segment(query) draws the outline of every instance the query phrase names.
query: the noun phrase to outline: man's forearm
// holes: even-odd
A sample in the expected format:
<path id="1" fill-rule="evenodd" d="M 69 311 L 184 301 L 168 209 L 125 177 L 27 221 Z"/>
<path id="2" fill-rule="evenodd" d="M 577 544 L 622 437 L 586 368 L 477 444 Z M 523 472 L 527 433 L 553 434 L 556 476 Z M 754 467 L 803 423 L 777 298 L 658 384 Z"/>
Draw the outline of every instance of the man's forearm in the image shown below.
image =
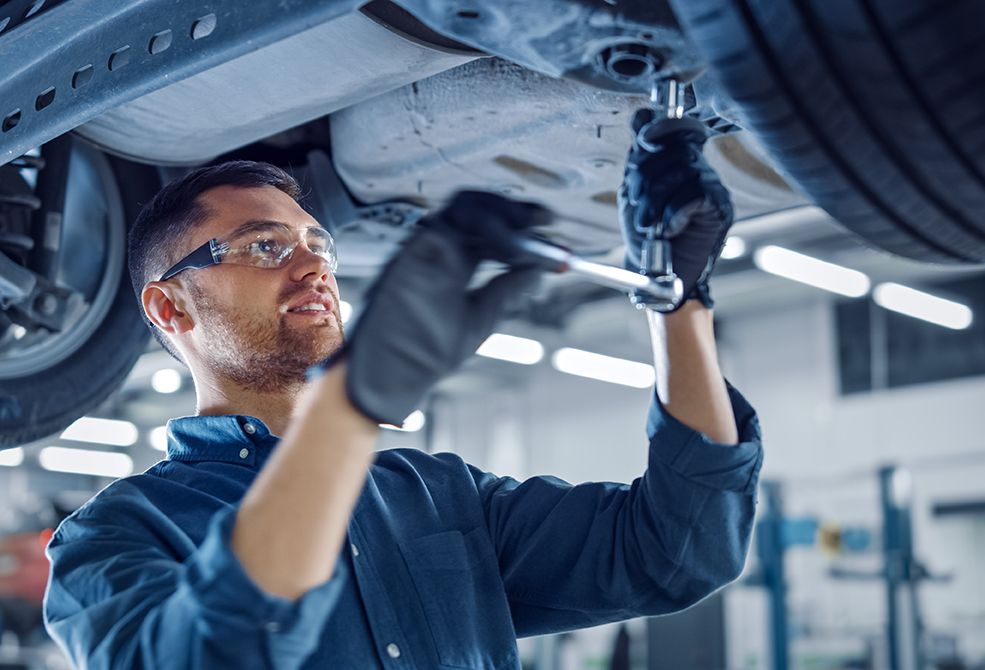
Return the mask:
<path id="1" fill-rule="evenodd" d="M 246 494 L 239 508 L 232 538 L 232 548 L 249 576 L 268 593 L 294 600 L 332 576 L 352 511 L 364 485 L 367 470 L 373 459 L 379 427 L 351 406 L 345 392 L 345 367 L 342 363 L 332 368 L 308 388 L 282 440 Z"/>
<path id="2" fill-rule="evenodd" d="M 734 444 L 738 442 L 738 434 L 725 383 L 718 364 L 713 325 L 712 312 L 695 300 L 691 300 L 674 313 L 665 315 L 647 310 L 655 359 L 658 395 L 668 412 L 679 421 L 719 443 Z"/>

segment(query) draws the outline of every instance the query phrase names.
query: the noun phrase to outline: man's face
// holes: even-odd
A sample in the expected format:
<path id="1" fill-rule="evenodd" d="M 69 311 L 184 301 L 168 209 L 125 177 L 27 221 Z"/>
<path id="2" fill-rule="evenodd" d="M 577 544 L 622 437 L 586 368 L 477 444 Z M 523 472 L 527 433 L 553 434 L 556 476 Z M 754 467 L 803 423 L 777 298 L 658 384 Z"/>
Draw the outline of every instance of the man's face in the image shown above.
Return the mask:
<path id="1" fill-rule="evenodd" d="M 340 315 L 338 286 L 326 260 L 310 251 L 304 243 L 296 247 L 290 260 L 281 268 L 263 268 L 226 264 L 186 272 L 181 275 L 191 301 L 189 309 L 196 325 L 185 334 L 194 348 L 192 356 L 215 377 L 228 379 L 240 386 L 260 392 L 273 392 L 304 381 L 306 368 L 336 352 L 343 342 L 343 329 Z M 181 254 L 187 253 L 212 238 L 224 238 L 246 222 L 259 219 L 280 222 L 299 232 L 319 224 L 289 196 L 274 187 L 241 188 L 224 186 L 205 191 L 198 200 L 208 211 L 208 218 L 182 247 Z M 315 300 L 328 302 L 325 312 L 291 312 L 288 308 Z"/>

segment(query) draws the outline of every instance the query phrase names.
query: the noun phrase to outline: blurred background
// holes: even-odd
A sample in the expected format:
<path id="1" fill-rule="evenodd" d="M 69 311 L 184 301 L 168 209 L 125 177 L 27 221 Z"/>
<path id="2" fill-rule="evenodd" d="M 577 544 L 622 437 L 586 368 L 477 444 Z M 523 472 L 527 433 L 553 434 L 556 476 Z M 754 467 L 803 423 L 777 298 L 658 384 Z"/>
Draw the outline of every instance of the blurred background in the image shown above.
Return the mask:
<path id="1" fill-rule="evenodd" d="M 985 387 L 985 287 L 980 270 L 948 270 L 901 260 L 862 247 L 813 208 L 803 207 L 738 222 L 713 282 L 721 362 L 727 376 L 760 412 L 767 454 L 761 477 L 758 523 L 742 578 L 684 613 L 519 642 L 525 668 L 540 670 L 607 668 L 767 670 L 985 668 L 985 441 L 982 414 Z M 552 280 L 526 313 L 507 322 L 456 375 L 446 380 L 402 427 L 383 430 L 379 448 L 405 447 L 454 452 L 483 469 L 518 478 L 547 473 L 572 481 L 630 481 L 644 473 L 647 450 L 644 422 L 654 379 L 646 319 L 622 295 L 561 277 Z M 63 432 L 0 453 L 0 667 L 65 667 L 40 625 L 40 602 L 48 575 L 42 548 L 59 520 L 115 478 L 142 471 L 165 456 L 167 419 L 196 412 L 194 391 L 188 373 L 152 341 L 122 387 L 98 408 Z M 346 317 L 357 311 L 364 284 L 341 282 Z M 795 244 L 803 230 L 828 232 L 824 242 Z M 812 276 L 812 257 L 834 265 Z M 861 280 L 861 296 L 844 296 Z"/>

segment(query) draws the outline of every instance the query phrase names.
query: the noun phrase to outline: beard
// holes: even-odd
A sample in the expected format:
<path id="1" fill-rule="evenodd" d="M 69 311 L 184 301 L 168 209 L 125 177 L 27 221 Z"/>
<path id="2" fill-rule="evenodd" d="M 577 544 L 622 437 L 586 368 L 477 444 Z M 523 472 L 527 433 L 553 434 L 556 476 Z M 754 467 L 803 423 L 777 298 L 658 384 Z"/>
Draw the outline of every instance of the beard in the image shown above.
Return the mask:
<path id="1" fill-rule="evenodd" d="M 338 311 L 337 296 L 332 296 L 335 309 L 324 322 L 305 328 L 291 328 L 279 312 L 274 312 L 275 318 L 268 316 L 253 318 L 246 312 L 236 307 L 219 304 L 194 283 L 189 283 L 189 291 L 195 303 L 198 323 L 208 334 L 209 347 L 201 352 L 202 362 L 216 377 L 224 378 L 245 389 L 263 393 L 277 392 L 302 386 L 307 383 L 306 372 L 309 367 L 328 358 L 341 348 L 344 338 L 343 326 Z"/>

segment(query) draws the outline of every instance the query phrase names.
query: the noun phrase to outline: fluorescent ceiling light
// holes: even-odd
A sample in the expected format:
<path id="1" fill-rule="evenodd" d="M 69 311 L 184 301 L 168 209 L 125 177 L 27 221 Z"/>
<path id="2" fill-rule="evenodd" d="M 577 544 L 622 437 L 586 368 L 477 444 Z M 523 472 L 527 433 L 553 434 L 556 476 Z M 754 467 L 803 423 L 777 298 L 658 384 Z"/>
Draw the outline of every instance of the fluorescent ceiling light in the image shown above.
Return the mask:
<path id="1" fill-rule="evenodd" d="M 152 429 L 149 434 L 149 443 L 152 448 L 159 451 L 166 452 L 168 443 L 167 430 L 167 426 L 160 426 Z"/>
<path id="2" fill-rule="evenodd" d="M 526 365 L 536 364 L 543 358 L 544 349 L 540 342 L 531 339 L 499 333 L 493 333 L 481 344 L 476 353 L 481 356 Z"/>
<path id="3" fill-rule="evenodd" d="M 958 330 L 967 329 L 973 322 L 973 311 L 966 305 L 945 299 L 895 283 L 881 283 L 873 290 L 873 300 L 881 307 L 948 328 Z"/>
<path id="4" fill-rule="evenodd" d="M 352 315 L 353 307 L 349 302 L 343 300 L 339 302 L 339 312 L 343 323 L 346 323 Z"/>
<path id="5" fill-rule="evenodd" d="M 747 252 L 747 246 L 745 242 L 741 237 L 733 236 L 728 236 L 722 250 L 720 257 L 726 260 L 736 259 L 742 257 Z"/>
<path id="6" fill-rule="evenodd" d="M 132 422 L 88 417 L 82 417 L 67 428 L 61 435 L 61 439 L 117 446 L 130 446 L 137 442 L 138 432 L 136 427 Z"/>
<path id="7" fill-rule="evenodd" d="M 167 394 L 173 393 L 181 389 L 182 383 L 181 373 L 177 370 L 172 368 L 165 368 L 155 372 L 152 376 L 151 383 L 153 389 L 158 393 Z"/>
<path id="8" fill-rule="evenodd" d="M 869 291 L 870 285 L 869 278 L 861 272 L 821 260 L 777 246 L 767 246 L 757 250 L 754 255 L 754 262 L 763 271 L 825 290 L 850 297 L 861 297 Z"/>
<path id="9" fill-rule="evenodd" d="M 652 365 L 570 348 L 561 348 L 552 355 L 552 365 L 560 372 L 638 388 L 648 388 L 655 383 L 655 372 Z"/>
<path id="10" fill-rule="evenodd" d="M 380 424 L 381 427 L 388 430 L 392 430 L 404 432 L 416 432 L 421 430 L 425 424 L 426 420 L 424 413 L 420 410 L 415 410 L 406 418 L 400 427 L 390 424 Z"/>
<path id="11" fill-rule="evenodd" d="M 20 447 L 13 448 L 4 450 L 0 450 L 0 466 L 15 467 L 21 464 L 24 459 L 24 450 Z"/>
<path id="12" fill-rule="evenodd" d="M 50 471 L 118 478 L 131 474 L 133 470 L 133 463 L 131 458 L 125 454 L 111 452 L 50 446 L 42 449 L 39 455 L 39 462 L 43 468 Z"/>

